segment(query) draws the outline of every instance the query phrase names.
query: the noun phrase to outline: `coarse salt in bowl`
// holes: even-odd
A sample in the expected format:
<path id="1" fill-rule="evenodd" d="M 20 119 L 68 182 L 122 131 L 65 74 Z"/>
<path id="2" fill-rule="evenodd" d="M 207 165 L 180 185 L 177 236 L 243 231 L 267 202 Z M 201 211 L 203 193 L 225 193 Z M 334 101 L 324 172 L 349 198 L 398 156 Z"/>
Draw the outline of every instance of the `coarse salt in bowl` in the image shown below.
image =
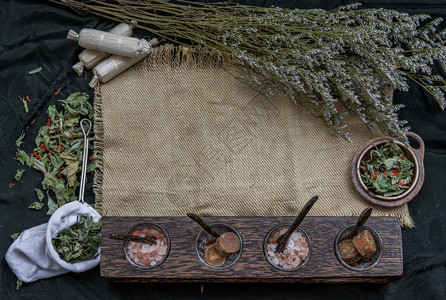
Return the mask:
<path id="1" fill-rule="evenodd" d="M 270 230 L 266 236 L 264 242 L 264 254 L 267 261 L 275 268 L 284 271 L 294 271 L 306 264 L 309 259 L 311 250 L 311 242 L 307 233 L 300 228 L 296 229 L 291 235 L 283 252 L 284 253 L 274 253 L 277 246 L 277 240 L 279 236 L 285 233 L 291 225 L 279 225 Z"/>
<path id="2" fill-rule="evenodd" d="M 156 239 L 156 244 L 150 244 L 131 241 L 125 241 L 124 248 L 125 255 L 130 264 L 138 268 L 149 269 L 159 266 L 166 260 L 170 251 L 170 239 L 166 231 L 161 227 L 152 223 L 142 223 L 134 226 L 129 230 L 128 234 L 143 237 L 154 236 Z"/>

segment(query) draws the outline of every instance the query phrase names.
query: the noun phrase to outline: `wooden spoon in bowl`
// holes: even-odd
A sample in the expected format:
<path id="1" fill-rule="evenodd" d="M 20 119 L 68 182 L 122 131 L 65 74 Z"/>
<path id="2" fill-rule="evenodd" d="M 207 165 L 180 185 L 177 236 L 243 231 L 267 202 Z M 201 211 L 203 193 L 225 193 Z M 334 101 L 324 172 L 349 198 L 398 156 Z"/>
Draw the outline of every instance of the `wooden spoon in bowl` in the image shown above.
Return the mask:
<path id="1" fill-rule="evenodd" d="M 314 196 L 309 200 L 300 212 L 293 223 L 286 232 L 277 239 L 277 246 L 275 250 L 275 253 L 281 253 L 284 251 L 289 239 L 292 234 L 298 227 L 301 223 L 312 207 L 318 198 L 318 196 Z"/>

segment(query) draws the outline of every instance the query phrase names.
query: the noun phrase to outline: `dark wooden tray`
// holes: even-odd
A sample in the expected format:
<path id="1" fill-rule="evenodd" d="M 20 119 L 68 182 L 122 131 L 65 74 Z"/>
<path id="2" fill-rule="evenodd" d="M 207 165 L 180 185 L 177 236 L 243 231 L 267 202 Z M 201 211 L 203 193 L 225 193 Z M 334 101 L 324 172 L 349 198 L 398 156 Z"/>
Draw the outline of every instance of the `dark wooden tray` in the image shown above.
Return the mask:
<path id="1" fill-rule="evenodd" d="M 267 262 L 263 254 L 263 241 L 268 231 L 273 227 L 280 224 L 291 224 L 294 217 L 209 217 L 204 219 L 210 223 L 217 222 L 228 223 L 237 229 L 243 238 L 243 252 L 238 262 L 228 269 L 218 270 L 213 270 L 203 265 L 199 260 L 195 251 L 195 239 L 201 227 L 186 217 L 103 217 L 101 261 L 100 268 L 101 276 L 111 281 L 144 282 L 313 282 L 370 282 L 381 283 L 390 281 L 403 274 L 403 259 L 400 223 L 399 218 L 383 217 L 371 217 L 366 224 L 376 230 L 382 238 L 383 244 L 383 251 L 381 259 L 375 267 L 362 271 L 356 271 L 350 270 L 341 265 L 334 254 L 334 241 L 337 234 L 341 229 L 356 222 L 357 217 L 307 217 L 303 222 L 300 227 L 306 231 L 310 237 L 312 244 L 312 249 L 308 263 L 295 271 L 286 272 L 275 269 Z M 126 233 L 133 225 L 145 222 L 153 222 L 164 228 L 169 234 L 171 241 L 171 252 L 163 264 L 153 269 L 145 270 L 132 266 L 125 257 L 123 249 L 124 242 L 106 238 L 110 233 L 121 232 Z"/>

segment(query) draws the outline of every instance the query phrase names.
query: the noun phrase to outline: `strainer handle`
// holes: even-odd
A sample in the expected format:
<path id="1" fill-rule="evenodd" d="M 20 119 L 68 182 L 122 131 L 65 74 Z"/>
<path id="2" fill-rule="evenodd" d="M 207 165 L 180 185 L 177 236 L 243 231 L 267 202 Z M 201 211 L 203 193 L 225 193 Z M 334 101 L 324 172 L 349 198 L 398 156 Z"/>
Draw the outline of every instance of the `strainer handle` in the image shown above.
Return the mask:
<path id="1" fill-rule="evenodd" d="M 92 125 L 90 120 L 87 118 L 83 118 L 85 119 L 80 120 L 80 126 L 82 130 L 84 141 L 83 151 L 82 158 L 81 179 L 80 181 L 79 194 L 78 201 L 82 203 L 85 203 L 84 196 L 85 190 L 86 176 L 86 172 L 88 160 L 88 149 L 89 139 L 88 137 L 91 130 Z M 86 130 L 84 126 L 84 123 L 88 124 L 88 129 Z"/>

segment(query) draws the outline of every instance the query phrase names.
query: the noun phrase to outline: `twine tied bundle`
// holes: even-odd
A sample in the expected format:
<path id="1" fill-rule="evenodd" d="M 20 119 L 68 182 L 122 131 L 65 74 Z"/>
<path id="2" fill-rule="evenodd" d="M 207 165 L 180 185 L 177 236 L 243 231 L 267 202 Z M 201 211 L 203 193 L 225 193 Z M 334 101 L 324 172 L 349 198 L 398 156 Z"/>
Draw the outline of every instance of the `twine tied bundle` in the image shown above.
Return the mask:
<path id="1" fill-rule="evenodd" d="M 80 46 L 86 48 L 79 56 L 80 62 L 73 65 L 73 69 L 77 72 L 80 77 L 85 67 L 89 69 L 96 66 L 93 70 L 94 76 L 89 84 L 91 88 L 97 86 L 99 81 L 106 82 L 147 56 L 152 50 L 154 46 L 158 44 L 156 37 L 148 42 L 144 39 L 139 39 L 135 37 L 131 37 L 133 24 L 128 24 L 122 23 L 115 27 L 109 32 L 85 28 L 78 33 L 73 30 L 69 30 L 67 38 L 73 40 L 77 40 Z M 115 54 L 108 58 L 110 54 Z"/>
<path id="2" fill-rule="evenodd" d="M 150 47 L 145 46 L 139 38 L 124 36 L 108 32 L 92 29 L 84 28 L 78 33 L 73 30 L 69 31 L 67 38 L 73 40 L 77 40 L 80 46 L 88 49 L 129 57 L 136 57 L 142 53 L 150 51 Z"/>
<path id="3" fill-rule="evenodd" d="M 136 57 L 126 57 L 117 55 L 113 55 L 108 58 L 96 66 L 93 70 L 94 78 L 90 81 L 89 86 L 93 88 L 97 86 L 99 80 L 102 82 L 106 82 L 130 67 L 148 55 L 150 51 L 146 52 L 142 52 Z M 144 47 L 151 50 L 154 45 L 158 44 L 158 40 L 155 38 L 148 42 L 143 39 L 141 40 Z"/>
<path id="4" fill-rule="evenodd" d="M 99 63 L 109 56 L 111 54 L 89 49 L 84 49 L 78 56 L 79 62 L 74 65 L 73 64 L 73 68 L 77 73 L 80 77 L 82 75 L 84 68 L 90 69 L 94 67 Z M 111 29 L 109 32 L 112 33 L 123 36 L 132 36 L 132 30 L 137 21 L 132 21 L 131 24 L 121 23 Z"/>

